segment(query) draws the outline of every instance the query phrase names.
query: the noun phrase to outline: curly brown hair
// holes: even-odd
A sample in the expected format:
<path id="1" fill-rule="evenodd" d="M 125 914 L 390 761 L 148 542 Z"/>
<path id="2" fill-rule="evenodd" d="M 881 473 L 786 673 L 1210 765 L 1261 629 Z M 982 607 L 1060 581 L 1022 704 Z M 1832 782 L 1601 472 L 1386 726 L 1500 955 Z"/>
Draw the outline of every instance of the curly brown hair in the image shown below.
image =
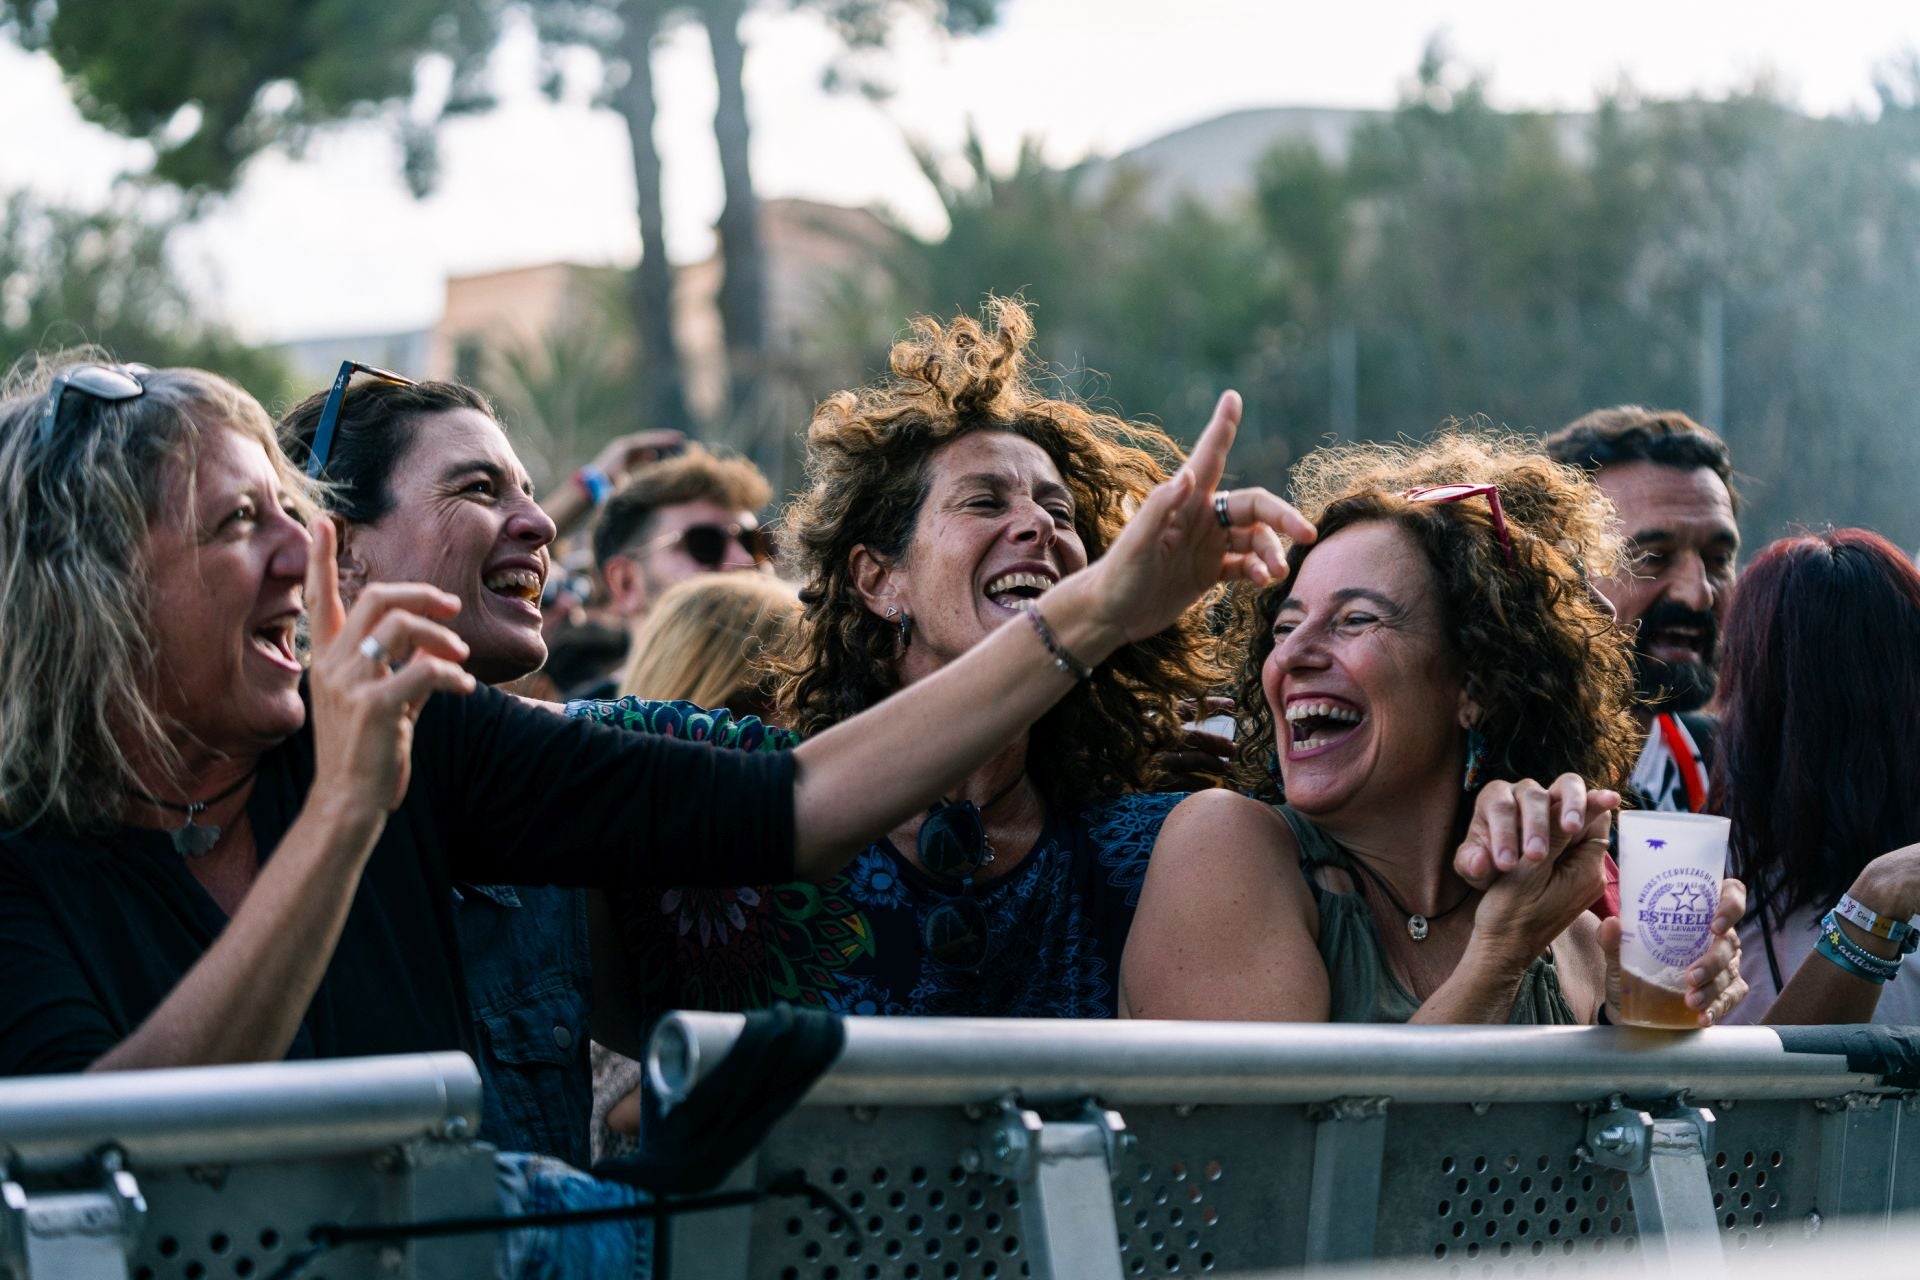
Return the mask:
<path id="1" fill-rule="evenodd" d="M 1571 771 L 1597 786 L 1618 787 L 1631 770 L 1641 737 L 1631 713 L 1630 643 L 1587 585 L 1587 577 L 1610 574 L 1622 553 L 1609 500 L 1581 471 L 1551 461 L 1525 437 L 1455 427 L 1420 445 L 1359 444 L 1317 450 L 1299 461 L 1293 473 L 1293 499 L 1325 538 L 1346 527 L 1375 520 L 1398 524 L 1422 548 L 1433 571 L 1447 640 L 1464 662 L 1467 695 L 1478 705 L 1489 752 L 1480 780 L 1532 778 L 1543 783 Z M 1280 796 L 1268 765 L 1275 748 L 1275 723 L 1262 686 L 1262 669 L 1274 646 L 1273 623 L 1287 592 L 1284 584 L 1240 595 L 1225 652 L 1239 655 L 1237 701 L 1242 722 L 1235 773 L 1241 786 L 1272 799 Z M 1514 568 L 1509 570 L 1484 499 L 1418 504 L 1400 496 L 1411 489 L 1461 483 L 1497 485 L 1513 546 Z M 1310 544 L 1289 550 L 1290 582 L 1313 550 Z"/>
<path id="2" fill-rule="evenodd" d="M 1091 561 L 1107 551 L 1133 507 L 1184 458 L 1177 444 L 1160 428 L 1093 411 L 1072 399 L 1044 397 L 1036 390 L 1028 356 L 1034 325 L 1017 300 L 992 299 L 987 325 L 963 315 L 944 325 L 922 316 L 890 354 L 891 377 L 864 389 L 837 392 L 818 406 L 808 432 L 807 487 L 782 516 L 782 552 L 803 575 L 801 635 L 781 670 L 781 707 L 793 728 L 810 735 L 878 703 L 898 688 L 893 625 L 869 611 L 854 584 L 850 554 L 861 544 L 886 561 L 905 554 L 929 487 L 928 462 L 941 445 L 973 431 L 1005 431 L 1034 442 L 1050 457 L 1073 496 L 1074 524 Z M 1152 758 L 1180 740 L 1179 699 L 1196 697 L 1223 678 L 1208 657 L 1204 600 L 1166 631 L 1121 649 L 1035 725 L 1030 741 L 1029 770 L 1048 798 L 1068 804 L 1150 786 L 1156 781 Z"/>

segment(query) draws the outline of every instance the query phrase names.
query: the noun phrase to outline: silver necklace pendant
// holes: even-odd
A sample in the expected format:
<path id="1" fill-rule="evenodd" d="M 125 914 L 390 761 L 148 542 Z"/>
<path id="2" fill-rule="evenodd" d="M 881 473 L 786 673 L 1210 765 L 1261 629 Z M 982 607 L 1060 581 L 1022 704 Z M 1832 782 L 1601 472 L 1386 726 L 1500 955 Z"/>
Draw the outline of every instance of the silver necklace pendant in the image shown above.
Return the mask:
<path id="1" fill-rule="evenodd" d="M 179 828 L 172 830 L 169 834 L 175 850 L 184 857 L 192 858 L 202 856 L 211 851 L 220 838 L 221 827 L 211 824 L 196 824 L 194 820 L 196 807 L 190 807 L 185 823 Z"/>
<path id="2" fill-rule="evenodd" d="M 1407 930 L 1412 939 L 1417 942 L 1423 940 L 1428 936 L 1429 928 L 1429 922 L 1427 917 L 1417 913 L 1408 915 L 1407 924 Z"/>

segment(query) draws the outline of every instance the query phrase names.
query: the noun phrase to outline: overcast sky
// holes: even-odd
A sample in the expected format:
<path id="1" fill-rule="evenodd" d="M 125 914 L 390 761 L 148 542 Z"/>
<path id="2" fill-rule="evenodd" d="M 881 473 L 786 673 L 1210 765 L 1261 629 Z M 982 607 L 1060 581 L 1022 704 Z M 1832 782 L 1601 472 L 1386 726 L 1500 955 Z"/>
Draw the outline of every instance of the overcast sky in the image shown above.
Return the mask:
<path id="1" fill-rule="evenodd" d="M 911 135 L 952 151 L 972 119 L 997 158 L 1011 157 L 1023 135 L 1039 136 L 1056 163 L 1117 151 L 1232 109 L 1272 105 L 1390 106 L 1436 30 L 1466 63 L 1486 74 L 1501 105 L 1581 110 L 1623 78 L 1647 95 L 1718 94 L 1767 74 L 1810 112 L 1868 110 L 1874 68 L 1920 46 L 1920 6 L 1903 0 L 1746 1 L 1619 0 L 1602 8 L 1513 0 L 1349 0 L 1341 5 L 1275 0 L 1003 0 L 1003 23 L 989 36 L 955 43 L 918 31 L 901 42 L 889 70 L 901 90 L 883 109 L 818 88 L 832 40 L 812 19 L 775 11 L 749 19 L 747 75 L 756 177 L 761 194 L 887 205 L 920 226 L 938 227 L 937 204 L 914 168 L 903 139 Z M 638 253 L 624 125 L 578 101 L 552 105 L 532 91 L 532 41 L 517 37 L 495 59 L 502 109 L 446 130 L 440 191 L 422 203 L 405 194 L 391 138 L 366 126 L 329 131 L 298 161 L 271 154 L 254 161 L 237 193 L 180 242 L 181 255 L 223 317 L 257 339 L 388 331 L 429 325 L 439 312 L 444 275 L 562 259 L 628 264 Z M 146 165 L 147 150 L 82 123 L 51 62 L 0 44 L 0 193 L 26 186 L 51 198 L 87 206 L 106 200 L 116 173 Z M 671 256 L 685 261 L 709 254 L 722 191 L 709 129 L 715 94 L 703 34 L 685 28 L 664 39 L 655 62 Z"/>

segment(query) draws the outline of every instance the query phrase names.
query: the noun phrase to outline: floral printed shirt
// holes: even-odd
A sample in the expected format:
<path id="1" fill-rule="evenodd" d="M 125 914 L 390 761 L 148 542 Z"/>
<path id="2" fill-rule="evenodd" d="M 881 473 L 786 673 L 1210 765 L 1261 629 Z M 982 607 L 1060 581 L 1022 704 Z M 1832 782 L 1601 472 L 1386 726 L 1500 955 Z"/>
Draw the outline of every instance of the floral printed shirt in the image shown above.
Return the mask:
<path id="1" fill-rule="evenodd" d="M 1115 1016 L 1117 969 L 1159 827 L 1183 793 L 1129 794 L 1065 812 L 1050 812 L 1036 846 L 1013 872 L 973 892 L 990 919 L 988 955 L 976 970 L 947 969 L 926 955 L 920 932 L 925 915 L 953 894 L 882 841 L 869 846 L 843 872 L 826 883 L 710 889 L 651 887 L 631 891 L 616 903 L 644 1019 L 677 1008 L 740 1011 L 783 1001 L 855 1014 L 1098 1018 Z M 570 703 L 568 713 L 639 731 L 663 733 L 745 750 L 791 750 L 799 735 L 686 703 L 630 700 Z"/>

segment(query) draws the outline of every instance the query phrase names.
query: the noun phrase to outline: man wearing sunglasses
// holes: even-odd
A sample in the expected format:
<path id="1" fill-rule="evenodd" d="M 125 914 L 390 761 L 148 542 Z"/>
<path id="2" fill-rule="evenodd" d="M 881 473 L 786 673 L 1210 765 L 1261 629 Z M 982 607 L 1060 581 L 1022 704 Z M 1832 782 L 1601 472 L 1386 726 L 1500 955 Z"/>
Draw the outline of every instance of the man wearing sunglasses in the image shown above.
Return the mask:
<path id="1" fill-rule="evenodd" d="M 1717 682 L 1719 632 L 1733 588 L 1739 543 L 1738 508 L 1727 447 L 1718 436 L 1679 411 L 1625 406 L 1591 412 L 1546 439 L 1546 451 L 1557 461 L 1588 470 L 1617 507 L 1629 559 L 1616 575 L 1593 584 L 1614 604 L 1618 624 L 1632 632 L 1639 718 L 1649 735 L 1630 782 L 1654 808 L 1698 812 L 1706 806 L 1713 723 L 1706 711 Z"/>
<path id="2" fill-rule="evenodd" d="M 754 513 L 771 502 L 772 488 L 764 476 L 746 458 L 718 456 L 695 444 L 679 455 L 639 468 L 600 511 L 591 537 L 595 563 L 608 590 L 610 607 L 631 636 L 637 635 L 651 602 L 671 586 L 705 572 L 772 571 L 773 546 Z M 588 690 L 583 696 L 612 697 L 610 679 L 603 688 Z"/>

